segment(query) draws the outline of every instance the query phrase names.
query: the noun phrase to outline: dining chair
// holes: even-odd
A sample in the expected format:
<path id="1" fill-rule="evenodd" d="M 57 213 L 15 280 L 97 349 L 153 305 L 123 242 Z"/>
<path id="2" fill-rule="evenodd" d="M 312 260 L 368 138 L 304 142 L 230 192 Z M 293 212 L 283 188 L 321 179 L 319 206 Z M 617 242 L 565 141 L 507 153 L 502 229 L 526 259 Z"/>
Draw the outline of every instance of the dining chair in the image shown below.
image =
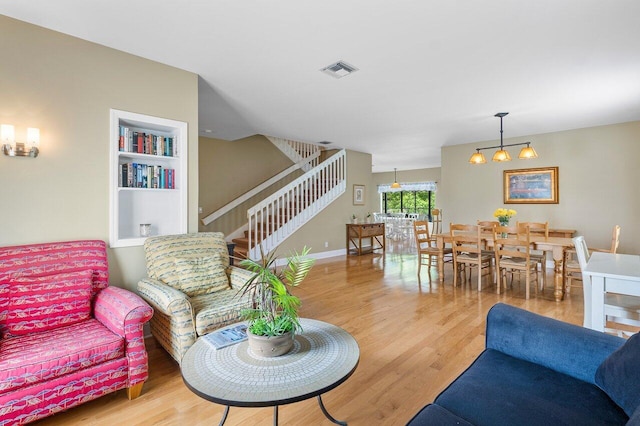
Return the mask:
<path id="1" fill-rule="evenodd" d="M 429 221 L 414 221 L 413 225 L 418 257 L 418 275 L 420 278 L 421 267 L 424 265 L 428 266 L 429 282 L 431 282 L 431 267 L 437 267 L 437 262 L 439 254 L 439 250 L 430 238 L 429 225 Z M 452 262 L 452 248 L 444 248 L 443 253 L 443 262 Z"/>
<path id="2" fill-rule="evenodd" d="M 462 271 L 466 272 L 465 265 L 469 267 L 469 281 L 471 281 L 471 272 L 474 267 L 478 269 L 478 291 L 482 290 L 482 270 L 486 268 L 488 276 L 489 274 L 493 280 L 493 255 L 483 253 L 483 246 L 480 226 L 476 225 L 454 224 L 450 225 L 454 272 L 454 287 L 456 287 L 458 278 Z"/>
<path id="3" fill-rule="evenodd" d="M 513 272 L 525 273 L 525 299 L 530 299 L 530 287 L 532 274 L 535 276 L 537 294 L 539 280 L 538 275 L 537 261 L 531 257 L 531 248 L 530 233 L 528 227 L 524 233 L 519 227 L 497 226 L 493 230 L 493 237 L 497 278 L 497 292 L 500 294 L 501 284 L 504 279 L 506 289 L 506 273 L 511 272 L 511 285 L 513 282 Z"/>
<path id="4" fill-rule="evenodd" d="M 481 233 L 492 233 L 495 226 L 499 226 L 500 225 L 499 221 L 485 221 L 477 220 L 477 225 L 481 227 Z M 488 247 L 485 240 L 484 242 L 484 250 L 488 250 Z M 491 250 L 491 255 L 493 255 L 493 250 Z"/>
<path id="5" fill-rule="evenodd" d="M 545 240 L 549 238 L 549 227 L 548 222 L 516 222 L 519 232 L 525 233 L 527 228 L 528 228 L 530 234 L 536 234 L 542 236 L 544 236 Z M 539 265 L 542 275 L 542 279 L 539 284 L 540 288 L 544 289 L 546 282 L 546 251 L 532 250 L 530 253 L 530 257 Z"/>
<path id="6" fill-rule="evenodd" d="M 609 323 L 620 324 L 635 327 L 640 327 L 640 297 L 611 293 L 605 293 L 604 308 L 606 319 Z M 583 236 L 573 238 L 575 252 L 581 270 L 584 270 L 593 251 L 588 248 Z M 590 321 L 592 306 L 591 282 L 589 275 L 583 274 L 584 306 L 585 327 L 590 326 Z M 622 336 L 632 334 L 638 330 L 626 330 L 623 328 L 609 327 L 605 327 L 605 332 L 614 333 Z"/>
<path id="7" fill-rule="evenodd" d="M 565 293 L 569 294 L 571 286 L 578 286 L 576 285 L 572 285 L 572 280 L 582 281 L 582 269 L 581 269 L 575 248 L 568 248 L 564 250 L 563 257 L 563 286 L 565 290 Z M 621 229 L 619 225 L 614 225 L 612 232 L 610 249 L 601 249 L 589 248 L 588 253 L 595 251 L 604 252 L 616 253 L 618 248 Z"/>
<path id="8" fill-rule="evenodd" d="M 442 233 L 442 210 L 440 209 L 435 208 L 431 210 L 431 221 L 432 223 L 431 234 L 437 234 Z"/>

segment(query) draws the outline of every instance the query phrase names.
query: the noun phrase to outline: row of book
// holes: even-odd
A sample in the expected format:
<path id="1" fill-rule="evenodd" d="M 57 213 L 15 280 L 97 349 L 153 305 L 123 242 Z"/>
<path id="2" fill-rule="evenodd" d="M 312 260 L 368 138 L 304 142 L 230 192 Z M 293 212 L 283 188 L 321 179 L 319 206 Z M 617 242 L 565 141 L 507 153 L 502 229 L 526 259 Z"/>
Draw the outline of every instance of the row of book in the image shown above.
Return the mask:
<path id="1" fill-rule="evenodd" d="M 119 187 L 146 188 L 175 189 L 176 179 L 175 169 L 167 168 L 161 166 L 157 166 L 137 163 L 125 163 L 119 165 Z"/>
<path id="2" fill-rule="evenodd" d="M 176 138 L 137 131 L 124 126 L 119 126 L 119 151 L 164 156 L 177 157 L 177 143 L 174 142 Z"/>

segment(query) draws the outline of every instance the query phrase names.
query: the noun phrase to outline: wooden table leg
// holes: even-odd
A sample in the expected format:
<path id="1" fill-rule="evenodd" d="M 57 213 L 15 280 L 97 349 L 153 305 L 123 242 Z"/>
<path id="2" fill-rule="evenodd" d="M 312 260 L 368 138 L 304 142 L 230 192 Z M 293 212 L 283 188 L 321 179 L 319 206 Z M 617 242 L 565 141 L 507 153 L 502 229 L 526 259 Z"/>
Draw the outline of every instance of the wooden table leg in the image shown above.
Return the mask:
<path id="1" fill-rule="evenodd" d="M 438 250 L 437 265 L 439 282 L 442 284 L 444 281 L 444 240 L 441 236 L 436 238 L 436 243 Z"/>
<path id="2" fill-rule="evenodd" d="M 555 247 L 552 251 L 554 263 L 554 286 L 555 284 L 554 293 L 555 301 L 558 302 L 562 301 L 564 296 L 563 279 L 562 277 L 563 273 L 563 247 Z"/>

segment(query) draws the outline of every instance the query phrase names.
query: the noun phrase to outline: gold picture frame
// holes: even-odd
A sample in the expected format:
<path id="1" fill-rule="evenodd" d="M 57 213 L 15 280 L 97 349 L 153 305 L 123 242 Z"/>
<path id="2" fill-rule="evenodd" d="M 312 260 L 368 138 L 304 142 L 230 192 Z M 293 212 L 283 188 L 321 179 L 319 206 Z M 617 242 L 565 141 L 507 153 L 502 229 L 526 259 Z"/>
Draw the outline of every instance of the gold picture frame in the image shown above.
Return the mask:
<path id="1" fill-rule="evenodd" d="M 539 168 L 508 170 L 503 170 L 503 182 L 504 204 L 559 204 L 559 198 L 558 167 L 546 167 L 544 168 Z"/>
<path id="2" fill-rule="evenodd" d="M 354 184 L 353 187 L 353 205 L 364 205 L 365 203 L 365 185 L 358 184 Z"/>

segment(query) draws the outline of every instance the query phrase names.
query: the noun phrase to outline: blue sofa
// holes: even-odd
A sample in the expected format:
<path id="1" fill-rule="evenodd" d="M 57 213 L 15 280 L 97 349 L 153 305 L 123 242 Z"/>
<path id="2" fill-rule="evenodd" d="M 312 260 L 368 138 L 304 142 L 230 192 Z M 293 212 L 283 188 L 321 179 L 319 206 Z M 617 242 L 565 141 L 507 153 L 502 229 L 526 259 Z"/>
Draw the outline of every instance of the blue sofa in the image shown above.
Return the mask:
<path id="1" fill-rule="evenodd" d="M 426 406 L 409 421 L 408 425 L 582 425 L 640 425 L 640 334 L 636 334 L 628 340 L 541 316 L 515 307 L 499 303 L 489 310 L 486 328 L 486 348 L 471 365 L 440 394 L 433 403 Z"/>

